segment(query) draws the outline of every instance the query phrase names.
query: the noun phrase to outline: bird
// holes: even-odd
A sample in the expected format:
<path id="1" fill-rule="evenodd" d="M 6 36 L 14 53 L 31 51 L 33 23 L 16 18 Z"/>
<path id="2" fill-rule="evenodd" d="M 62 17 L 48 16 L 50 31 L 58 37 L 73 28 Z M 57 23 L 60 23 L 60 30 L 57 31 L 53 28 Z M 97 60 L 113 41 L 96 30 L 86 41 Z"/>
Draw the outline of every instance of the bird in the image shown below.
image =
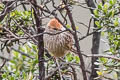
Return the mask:
<path id="1" fill-rule="evenodd" d="M 68 32 L 64 26 L 63 28 L 63 26 L 56 18 L 52 18 L 48 23 L 46 27 L 45 28 L 45 32 L 49 33 L 48 34 L 44 34 L 43 37 L 45 50 L 46 48 L 50 54 L 55 57 L 59 58 L 60 57 L 64 57 L 67 53 L 72 52 L 73 52 L 74 41 L 73 36 L 69 31 Z M 52 34 L 54 35 L 51 35 Z"/>
<path id="2" fill-rule="evenodd" d="M 61 65 L 59 60 L 60 58 L 65 56 L 65 55 L 71 51 L 75 50 L 73 49 L 74 43 L 73 35 L 68 31 L 67 31 L 65 27 L 63 27 L 63 25 L 55 18 L 54 18 L 50 20 L 45 28 L 45 31 L 44 32 L 48 33 L 43 35 L 44 45 L 45 49 L 47 49 L 49 53 L 53 56 L 53 58 L 56 63 L 56 64 L 59 68 L 60 79 L 63 80 L 62 77 L 63 76 L 61 72 L 60 65 Z M 51 35 L 52 34 L 54 35 Z"/>

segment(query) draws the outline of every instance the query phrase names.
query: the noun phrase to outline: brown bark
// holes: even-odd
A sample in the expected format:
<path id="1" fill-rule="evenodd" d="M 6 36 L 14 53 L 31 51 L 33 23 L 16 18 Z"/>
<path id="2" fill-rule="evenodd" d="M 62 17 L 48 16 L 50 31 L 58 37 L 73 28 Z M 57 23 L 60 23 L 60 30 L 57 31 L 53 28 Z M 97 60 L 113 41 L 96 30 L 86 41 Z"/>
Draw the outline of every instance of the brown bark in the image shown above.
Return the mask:
<path id="1" fill-rule="evenodd" d="M 39 80 L 45 80 L 45 72 L 44 59 L 44 46 L 43 35 L 41 35 L 37 38 L 38 40 L 38 58 L 39 64 L 38 62 L 39 70 Z M 33 4 L 34 6 L 33 10 L 34 8 L 34 15 L 37 29 L 37 34 L 43 33 L 44 30 L 43 29 L 41 26 L 42 24 L 42 20 L 40 19 L 40 15 L 41 16 L 38 8 L 36 7 L 35 7 L 34 3 L 35 4 L 37 4 L 36 0 L 33 0 L 33 2 L 34 4 Z M 42 12 L 42 11 L 41 10 L 41 12 Z"/>

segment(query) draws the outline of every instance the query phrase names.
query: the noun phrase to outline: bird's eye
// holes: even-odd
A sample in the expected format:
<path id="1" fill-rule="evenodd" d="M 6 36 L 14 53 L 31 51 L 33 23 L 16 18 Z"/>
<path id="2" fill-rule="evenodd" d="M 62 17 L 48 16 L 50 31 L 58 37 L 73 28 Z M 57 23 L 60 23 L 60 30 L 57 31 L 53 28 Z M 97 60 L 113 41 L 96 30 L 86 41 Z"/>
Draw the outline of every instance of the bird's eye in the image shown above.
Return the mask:
<path id="1" fill-rule="evenodd" d="M 53 28 L 53 30 L 59 30 L 57 28 Z"/>

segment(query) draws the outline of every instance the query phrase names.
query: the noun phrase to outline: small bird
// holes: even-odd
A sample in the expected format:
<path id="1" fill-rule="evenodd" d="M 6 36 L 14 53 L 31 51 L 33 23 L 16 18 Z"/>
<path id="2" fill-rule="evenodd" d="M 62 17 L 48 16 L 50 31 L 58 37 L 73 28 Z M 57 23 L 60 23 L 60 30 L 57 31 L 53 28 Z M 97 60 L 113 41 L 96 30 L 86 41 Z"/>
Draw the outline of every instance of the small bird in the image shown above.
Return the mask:
<path id="1" fill-rule="evenodd" d="M 58 58 L 61 57 L 66 56 L 64 55 L 73 50 L 73 43 L 74 45 L 73 35 L 68 31 L 64 31 L 67 29 L 65 28 L 64 28 L 62 24 L 55 18 L 54 18 L 50 20 L 47 25 L 45 29 L 45 33 L 46 32 L 51 34 L 44 34 L 44 37 L 43 35 L 45 49 L 47 49 L 49 53 L 53 56 Z M 60 32 L 63 31 L 65 32 Z M 50 35 L 53 34 L 55 35 Z"/>

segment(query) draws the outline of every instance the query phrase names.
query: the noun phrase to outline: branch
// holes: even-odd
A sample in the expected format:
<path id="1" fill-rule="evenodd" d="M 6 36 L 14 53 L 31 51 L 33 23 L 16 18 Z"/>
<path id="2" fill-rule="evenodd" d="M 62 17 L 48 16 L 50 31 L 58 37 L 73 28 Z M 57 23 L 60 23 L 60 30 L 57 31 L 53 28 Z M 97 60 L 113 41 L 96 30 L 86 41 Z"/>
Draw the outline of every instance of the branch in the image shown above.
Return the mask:
<path id="1" fill-rule="evenodd" d="M 120 62 L 120 58 L 108 55 L 99 54 L 95 54 L 89 55 L 83 54 L 83 56 L 88 57 L 93 57 L 102 58 L 103 57 L 104 58 L 113 59 Z"/>
<path id="2" fill-rule="evenodd" d="M 66 66 L 60 66 L 62 67 L 59 66 L 53 70 L 45 79 L 45 80 L 49 80 L 54 74 L 55 72 L 61 68 L 62 69 L 68 67 Z"/>
<path id="3" fill-rule="evenodd" d="M 33 11 L 34 16 L 37 29 L 37 33 L 40 34 L 38 33 L 43 33 L 44 29 L 43 31 L 42 24 L 42 20 L 39 18 L 42 17 L 42 9 L 40 13 L 38 7 L 34 6 L 37 5 L 37 0 L 32 0 L 32 2 L 34 5 L 32 6 L 34 13 Z M 38 42 L 38 60 L 44 59 L 44 46 L 43 35 L 42 35 L 38 37 L 37 36 Z M 45 78 L 45 70 L 44 61 L 39 61 L 38 68 L 39 66 L 39 80 L 44 80 Z M 41 0 L 41 4 L 42 4 L 42 0 Z M 31 2 L 30 1 L 30 3 L 31 3 Z"/>
<path id="4" fill-rule="evenodd" d="M 11 48 L 11 49 L 20 53 L 20 54 L 32 59 L 34 59 L 34 58 L 27 54 L 23 52 L 21 52 L 21 51 L 14 48 Z"/>
<path id="5" fill-rule="evenodd" d="M 17 39 L 19 39 L 19 37 L 17 36 L 11 31 L 5 27 L 2 29 L 4 29 L 10 33 L 11 35 L 12 36 Z"/>
<path id="6" fill-rule="evenodd" d="M 93 32 L 89 33 L 86 35 L 80 38 L 79 37 L 79 41 L 84 39 L 85 38 L 95 33 L 101 29 L 101 28 L 94 30 Z"/>
<path id="7" fill-rule="evenodd" d="M 7 14 L 8 13 L 12 10 L 14 9 L 13 6 L 15 3 L 19 1 L 20 0 L 17 0 L 13 1 L 9 1 L 6 3 L 6 7 L 5 7 L 0 15 L 0 23 L 2 21 Z"/>
<path id="8" fill-rule="evenodd" d="M 33 37 L 30 36 L 33 36 L 31 35 L 26 31 L 22 28 L 22 25 L 20 25 L 16 22 L 18 21 L 15 21 L 13 18 L 13 20 L 16 24 L 24 33 L 28 35 L 28 37 L 31 37 L 31 39 L 35 42 L 37 43 L 38 41 Z"/>
<path id="9" fill-rule="evenodd" d="M 1 70 L 4 66 L 6 62 L 6 58 L 0 68 L 0 72 Z"/>
<path id="10" fill-rule="evenodd" d="M 63 30 L 65 31 L 56 32 L 58 33 L 53 33 L 45 32 L 36 34 L 32 36 L 33 35 L 25 37 L 20 37 L 8 39 L 1 39 L 0 41 L 4 42 L 7 41 L 12 41 L 24 39 L 30 39 L 36 37 L 38 37 L 44 34 L 55 35 L 59 34 L 63 32 L 66 32 L 68 30 Z"/>
<path id="11" fill-rule="evenodd" d="M 72 29 L 76 32 L 73 34 L 75 42 L 75 45 L 77 49 L 78 54 L 80 59 L 80 63 L 82 64 L 81 69 L 82 69 L 83 79 L 86 80 L 87 80 L 87 74 L 86 76 L 85 66 L 82 54 L 81 54 L 79 42 L 76 29 L 75 24 L 73 19 L 72 14 L 68 7 L 65 7 L 66 10 L 68 15 L 69 21 L 70 19 Z M 67 4 L 66 0 L 62 0 L 65 5 L 67 5 Z"/>
<path id="12" fill-rule="evenodd" d="M 91 24 L 93 17 L 91 17 L 89 23 L 89 28 L 88 26 L 87 34 L 85 35 L 89 34 L 90 28 L 91 28 Z"/>
<path id="13" fill-rule="evenodd" d="M 1 60 L 2 59 L 6 59 L 4 60 L 9 61 L 11 60 L 5 57 L 0 55 Z"/>
<path id="14" fill-rule="evenodd" d="M 88 9 L 94 10 L 96 8 L 91 7 L 87 7 L 80 4 L 76 5 L 79 6 L 83 8 Z"/>

